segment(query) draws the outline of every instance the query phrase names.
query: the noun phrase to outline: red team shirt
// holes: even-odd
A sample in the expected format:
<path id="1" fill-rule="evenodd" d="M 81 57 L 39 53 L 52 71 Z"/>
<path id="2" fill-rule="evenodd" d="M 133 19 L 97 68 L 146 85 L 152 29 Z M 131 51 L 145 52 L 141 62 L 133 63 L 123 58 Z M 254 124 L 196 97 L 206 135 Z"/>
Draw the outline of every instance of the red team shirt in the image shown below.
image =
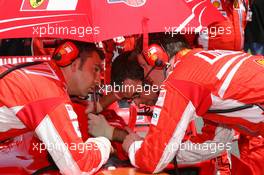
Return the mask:
<path id="1" fill-rule="evenodd" d="M 168 163 L 171 162 L 177 151 L 177 157 L 179 162 L 188 163 L 194 163 L 211 158 L 212 154 L 208 151 L 203 156 L 201 152 L 185 151 L 178 151 L 187 127 L 189 123 L 197 116 L 203 117 L 203 118 L 216 123 L 228 125 L 243 133 L 254 135 L 264 135 L 264 119 L 263 110 L 256 106 L 239 111 L 221 114 L 210 114 L 206 112 L 210 109 L 228 109 L 249 104 L 264 104 L 264 88 L 262 83 L 264 80 L 264 61 L 262 56 L 254 56 L 241 52 L 219 50 L 205 51 L 197 49 L 191 51 L 178 62 L 174 70 L 164 82 L 165 87 L 161 92 L 155 107 L 149 132 L 144 141 L 137 141 L 132 144 L 129 149 L 129 156 L 132 164 L 144 170 L 151 172 L 158 172 L 165 168 Z M 231 141 L 233 136 L 227 129 L 219 127 L 216 131 L 214 139 L 222 142 Z"/>
<path id="2" fill-rule="evenodd" d="M 211 0 L 212 3 L 218 10 L 226 19 L 222 21 L 211 24 L 208 28 L 208 32 L 202 32 L 198 40 L 200 45 L 202 45 L 204 49 L 209 50 L 215 49 L 234 50 L 242 50 L 244 45 L 244 30 L 246 25 L 247 17 L 248 0 Z"/>
<path id="3" fill-rule="evenodd" d="M 7 75 L 2 79 L 0 79 L 0 140 L 2 141 L 30 131 L 34 131 L 38 138 L 45 144 L 47 149 L 58 167 L 63 174 L 80 174 L 85 171 L 91 174 L 97 171 L 108 159 L 110 151 L 110 142 L 106 139 L 102 137 L 94 138 L 90 138 L 83 142 L 79 128 L 77 116 L 72 107 L 66 88 L 61 71 L 54 64 L 43 63 L 42 64 L 31 66 L 16 70 Z M 0 66 L 0 73 L 4 72 L 10 65 Z"/>

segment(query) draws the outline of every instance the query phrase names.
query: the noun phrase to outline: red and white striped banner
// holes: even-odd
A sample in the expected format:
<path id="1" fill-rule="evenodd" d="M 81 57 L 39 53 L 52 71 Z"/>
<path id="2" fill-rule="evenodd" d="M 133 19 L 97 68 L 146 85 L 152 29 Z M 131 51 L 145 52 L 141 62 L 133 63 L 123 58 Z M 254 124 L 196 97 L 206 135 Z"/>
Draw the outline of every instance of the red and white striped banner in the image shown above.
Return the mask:
<path id="1" fill-rule="evenodd" d="M 28 62 L 41 61 L 47 61 L 51 60 L 51 56 L 49 55 L 45 55 L 47 56 L 1 56 L 0 59 L 0 67 L 1 65 L 10 64 L 15 64 Z"/>

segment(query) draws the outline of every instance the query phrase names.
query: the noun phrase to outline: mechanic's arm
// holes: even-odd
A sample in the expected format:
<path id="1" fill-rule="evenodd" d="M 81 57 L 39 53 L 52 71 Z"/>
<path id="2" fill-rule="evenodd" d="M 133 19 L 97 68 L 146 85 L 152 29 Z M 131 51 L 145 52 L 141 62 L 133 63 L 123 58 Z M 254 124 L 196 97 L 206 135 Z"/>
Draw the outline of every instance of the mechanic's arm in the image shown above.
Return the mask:
<path id="1" fill-rule="evenodd" d="M 109 140 L 103 137 L 94 138 L 90 138 L 84 143 L 82 140 L 78 125 L 77 116 L 69 102 L 62 101 L 60 102 L 56 102 L 57 99 L 44 99 L 46 100 L 39 101 L 34 104 L 29 104 L 20 114 L 21 118 L 28 120 L 28 127 L 34 130 L 39 138 L 44 144 L 56 164 L 60 170 L 62 174 L 82 174 L 82 172 L 87 172 L 90 174 L 94 173 L 108 160 L 110 152 L 111 146 Z M 43 148 L 43 144 L 39 149 Z"/>
<path id="2" fill-rule="evenodd" d="M 175 157 L 176 153 L 179 148 L 188 125 L 195 115 L 195 108 L 191 100 L 189 100 L 178 91 L 177 89 L 167 85 L 165 90 L 161 90 L 159 97 L 153 112 L 150 129 L 147 135 L 143 141 L 136 141 L 131 144 L 129 143 L 129 139 L 125 139 L 123 144 L 124 149 L 127 149 L 129 157 L 131 162 L 134 166 L 139 168 L 144 171 L 155 173 L 162 171 L 173 159 Z M 128 148 L 124 145 L 129 145 Z"/>
<path id="3" fill-rule="evenodd" d="M 112 92 L 100 98 L 98 102 L 96 102 L 96 108 L 94 103 L 94 102 L 89 103 L 87 110 L 85 111 L 87 114 L 90 113 L 99 113 L 101 112 L 115 102 L 122 99 L 123 98 L 123 94 L 122 93 L 118 93 Z M 96 112 L 95 110 L 96 109 Z"/>
<path id="4" fill-rule="evenodd" d="M 127 135 L 128 135 L 128 131 L 124 129 L 116 128 L 114 128 L 113 136 L 112 140 L 114 141 L 123 142 Z"/>
<path id="5" fill-rule="evenodd" d="M 120 129 L 112 126 L 107 122 L 104 116 L 100 114 L 98 115 L 97 115 L 90 113 L 89 115 L 88 113 L 89 123 L 88 121 L 89 134 L 90 134 L 96 137 L 102 136 L 107 138 L 112 141 L 114 141 L 123 142 L 125 138 L 128 134 L 128 131 L 124 129 Z"/>
<path id="6" fill-rule="evenodd" d="M 210 125 L 206 125 L 203 129 L 203 133 L 192 138 L 183 143 L 182 144 L 178 152 L 177 153 L 177 162 L 180 164 L 193 164 L 201 162 L 205 160 L 207 160 L 218 157 L 219 156 L 227 151 L 231 151 L 232 141 L 234 137 L 234 133 L 232 129 L 226 128 L 224 126 L 220 125 L 216 127 L 217 126 Z M 209 137 L 205 136 L 208 135 Z"/>

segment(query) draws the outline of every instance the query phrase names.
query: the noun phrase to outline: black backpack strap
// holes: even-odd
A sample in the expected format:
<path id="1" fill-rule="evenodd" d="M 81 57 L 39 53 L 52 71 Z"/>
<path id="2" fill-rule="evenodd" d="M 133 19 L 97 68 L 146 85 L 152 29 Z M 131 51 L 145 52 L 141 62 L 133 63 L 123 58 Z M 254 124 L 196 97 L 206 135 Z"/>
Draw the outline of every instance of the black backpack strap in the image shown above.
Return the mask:
<path id="1" fill-rule="evenodd" d="M 43 63 L 45 61 L 36 61 L 34 62 L 28 62 L 20 64 L 18 64 L 8 69 L 2 73 L 0 75 L 0 79 L 4 78 L 4 77 L 13 71 L 24 67 L 35 65 Z"/>

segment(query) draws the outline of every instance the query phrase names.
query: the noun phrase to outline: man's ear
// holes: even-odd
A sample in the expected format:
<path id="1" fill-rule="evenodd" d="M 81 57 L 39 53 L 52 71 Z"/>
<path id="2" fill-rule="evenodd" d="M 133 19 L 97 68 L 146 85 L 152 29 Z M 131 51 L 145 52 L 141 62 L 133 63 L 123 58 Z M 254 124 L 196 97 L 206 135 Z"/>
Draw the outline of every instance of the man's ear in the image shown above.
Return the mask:
<path id="1" fill-rule="evenodd" d="M 71 70 L 74 72 L 75 72 L 79 69 L 81 62 L 80 64 L 80 59 L 76 59 L 72 62 L 71 66 Z"/>

